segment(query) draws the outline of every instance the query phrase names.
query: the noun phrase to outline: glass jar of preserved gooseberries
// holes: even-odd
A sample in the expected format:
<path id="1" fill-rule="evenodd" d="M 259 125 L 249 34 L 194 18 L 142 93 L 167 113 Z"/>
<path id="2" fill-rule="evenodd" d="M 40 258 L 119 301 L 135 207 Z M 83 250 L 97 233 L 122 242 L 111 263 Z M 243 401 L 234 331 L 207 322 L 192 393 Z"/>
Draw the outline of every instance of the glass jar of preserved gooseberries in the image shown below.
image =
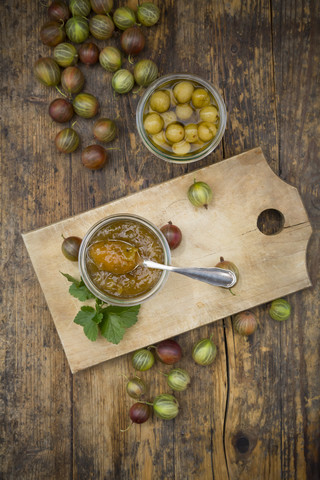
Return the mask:
<path id="1" fill-rule="evenodd" d="M 136 118 L 138 131 L 145 146 L 156 156 L 167 161 L 175 163 L 189 163 L 202 159 L 211 153 L 221 141 L 225 130 L 227 117 L 225 105 L 221 96 L 215 87 L 199 77 L 188 74 L 173 74 L 159 78 L 149 86 L 140 100 L 137 109 Z"/>

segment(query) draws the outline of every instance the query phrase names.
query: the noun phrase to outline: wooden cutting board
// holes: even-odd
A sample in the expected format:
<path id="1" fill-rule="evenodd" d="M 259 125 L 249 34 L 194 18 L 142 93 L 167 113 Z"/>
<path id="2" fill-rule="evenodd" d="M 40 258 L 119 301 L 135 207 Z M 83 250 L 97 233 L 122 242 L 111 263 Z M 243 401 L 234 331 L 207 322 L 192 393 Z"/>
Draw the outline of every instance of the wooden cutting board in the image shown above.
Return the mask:
<path id="1" fill-rule="evenodd" d="M 311 285 L 306 268 L 306 249 L 312 230 L 297 190 L 277 177 L 269 167 L 259 147 L 237 156 L 118 200 L 46 227 L 24 234 L 23 238 L 42 288 L 71 368 L 72 373 L 176 335 L 304 288 Z M 67 237 L 73 235 L 83 237 L 89 228 L 100 219 L 114 213 L 134 213 L 146 218 L 160 227 L 170 220 L 179 226 L 184 236 L 180 247 L 172 252 L 172 265 L 214 267 L 221 257 L 234 262 L 240 270 L 240 279 L 234 290 L 235 296 L 225 289 L 215 287 L 172 273 L 161 291 L 141 307 L 137 324 L 127 330 L 123 340 L 116 346 L 99 337 L 95 343 L 87 339 L 82 328 L 72 321 L 83 304 L 68 294 L 69 283 L 59 272 L 64 272 L 79 277 L 77 264 L 66 260 L 61 252 L 61 234 Z M 187 199 L 187 191 L 194 179 L 208 182 L 213 192 L 213 200 L 207 209 L 193 207 Z M 275 209 L 281 212 L 284 218 L 283 230 L 274 235 L 265 235 L 257 228 L 257 219 L 260 213 L 267 209 Z"/>

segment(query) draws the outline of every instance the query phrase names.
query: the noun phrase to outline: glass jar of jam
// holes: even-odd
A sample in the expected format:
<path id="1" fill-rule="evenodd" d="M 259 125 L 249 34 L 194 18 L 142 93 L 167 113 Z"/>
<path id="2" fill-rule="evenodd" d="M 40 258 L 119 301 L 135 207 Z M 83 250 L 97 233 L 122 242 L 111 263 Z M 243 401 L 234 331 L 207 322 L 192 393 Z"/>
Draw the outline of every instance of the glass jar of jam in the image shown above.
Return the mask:
<path id="1" fill-rule="evenodd" d="M 169 247 L 161 231 L 149 221 L 141 217 L 130 214 L 119 214 L 107 217 L 93 226 L 84 237 L 79 252 L 79 265 L 81 277 L 89 290 L 97 297 L 106 303 L 127 306 L 140 304 L 155 294 L 163 285 L 167 277 L 168 272 L 147 268 L 141 264 L 143 259 L 148 259 L 159 263 L 170 264 L 171 257 Z"/>

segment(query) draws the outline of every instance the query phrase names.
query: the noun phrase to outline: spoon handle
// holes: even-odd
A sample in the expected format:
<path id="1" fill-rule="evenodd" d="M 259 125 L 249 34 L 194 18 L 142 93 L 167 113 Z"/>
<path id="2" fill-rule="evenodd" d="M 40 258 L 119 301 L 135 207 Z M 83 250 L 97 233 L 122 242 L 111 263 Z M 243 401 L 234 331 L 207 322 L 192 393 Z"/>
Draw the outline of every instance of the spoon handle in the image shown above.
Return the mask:
<path id="1" fill-rule="evenodd" d="M 150 268 L 154 268 L 162 270 L 166 270 L 181 274 L 200 281 L 213 285 L 227 288 L 231 288 L 236 282 L 236 277 L 234 273 L 230 270 L 223 269 L 215 267 L 209 268 L 183 268 L 166 265 L 159 264 L 155 262 L 148 260 L 144 260 L 143 263 L 146 266 Z"/>

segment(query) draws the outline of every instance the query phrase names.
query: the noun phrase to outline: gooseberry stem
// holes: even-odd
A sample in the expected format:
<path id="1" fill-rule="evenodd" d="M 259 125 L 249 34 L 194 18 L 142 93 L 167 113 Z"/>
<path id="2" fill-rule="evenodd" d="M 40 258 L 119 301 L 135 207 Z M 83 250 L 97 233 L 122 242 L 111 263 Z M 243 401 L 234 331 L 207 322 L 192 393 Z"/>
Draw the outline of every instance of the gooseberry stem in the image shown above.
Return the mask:
<path id="1" fill-rule="evenodd" d="M 57 85 L 56 87 L 55 87 L 58 92 L 65 98 L 68 98 L 68 96 L 63 93 L 59 88 Z"/>
<path id="2" fill-rule="evenodd" d="M 229 288 L 230 293 L 234 296 L 236 296 L 236 295 L 232 290 L 232 288 Z"/>
<path id="3" fill-rule="evenodd" d="M 120 432 L 125 432 L 129 430 L 133 424 L 133 421 L 127 428 L 123 430 L 124 429 L 120 429 Z"/>

